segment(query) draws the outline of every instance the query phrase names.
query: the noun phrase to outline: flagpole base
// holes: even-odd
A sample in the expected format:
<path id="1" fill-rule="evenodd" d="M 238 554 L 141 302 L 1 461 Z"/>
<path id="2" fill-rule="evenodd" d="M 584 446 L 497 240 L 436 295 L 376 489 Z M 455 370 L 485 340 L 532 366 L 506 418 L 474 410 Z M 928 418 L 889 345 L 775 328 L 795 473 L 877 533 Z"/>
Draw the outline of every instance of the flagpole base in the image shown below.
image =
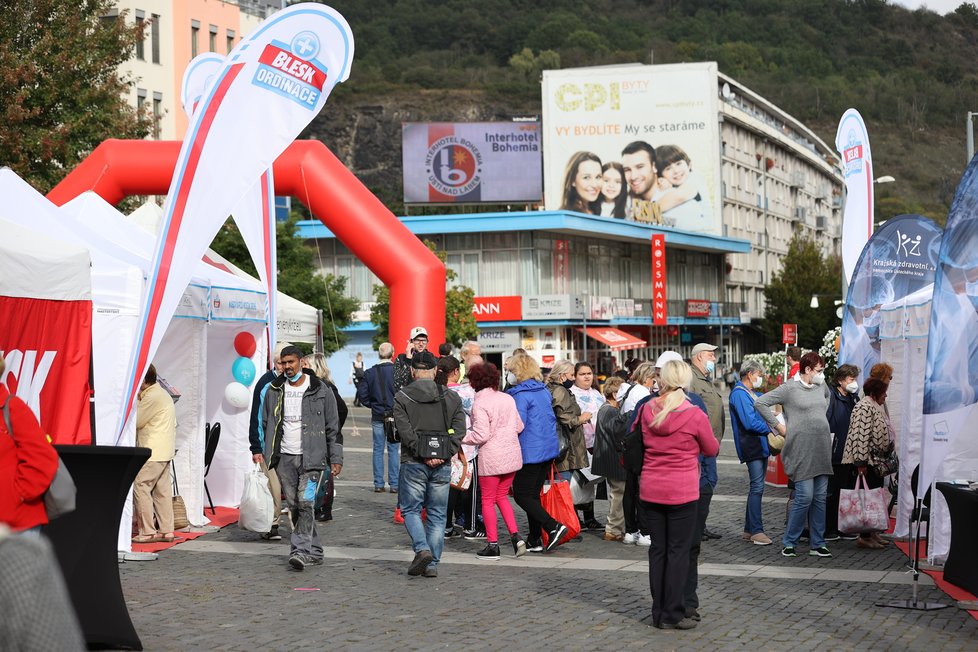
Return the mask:
<path id="1" fill-rule="evenodd" d="M 910 599 L 899 600 L 874 603 L 876 607 L 880 607 L 924 611 L 931 611 L 943 609 L 949 607 L 950 605 L 942 603 L 918 601 Z"/>

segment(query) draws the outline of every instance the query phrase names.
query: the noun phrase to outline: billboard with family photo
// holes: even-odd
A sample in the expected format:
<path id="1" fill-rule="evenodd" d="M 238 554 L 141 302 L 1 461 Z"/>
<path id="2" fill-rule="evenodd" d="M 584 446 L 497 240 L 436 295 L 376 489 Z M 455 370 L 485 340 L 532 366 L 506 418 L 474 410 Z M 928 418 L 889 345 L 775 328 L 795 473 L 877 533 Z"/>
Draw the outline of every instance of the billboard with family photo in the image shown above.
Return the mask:
<path id="1" fill-rule="evenodd" d="M 710 63 L 645 66 L 600 67 L 544 71 L 543 76 L 544 171 L 545 205 L 548 210 L 568 210 L 671 227 L 687 231 L 721 235 L 720 161 L 717 66 Z"/>

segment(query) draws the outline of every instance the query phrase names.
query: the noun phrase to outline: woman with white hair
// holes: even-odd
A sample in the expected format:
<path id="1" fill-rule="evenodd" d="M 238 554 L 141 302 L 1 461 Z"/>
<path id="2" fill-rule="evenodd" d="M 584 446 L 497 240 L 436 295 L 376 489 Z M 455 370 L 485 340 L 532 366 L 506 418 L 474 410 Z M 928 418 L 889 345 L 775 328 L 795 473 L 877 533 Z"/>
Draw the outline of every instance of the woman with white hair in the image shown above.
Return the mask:
<path id="1" fill-rule="evenodd" d="M 689 386 L 693 374 L 687 363 L 673 360 L 666 363 L 659 375 L 660 394 L 640 408 L 637 418 L 641 426 L 644 451 L 639 493 L 642 510 L 651 530 L 652 543 L 649 553 L 649 570 L 650 588 L 653 598 L 652 613 L 654 626 L 661 629 L 692 629 L 698 624 L 686 615 L 684 599 L 693 535 L 697 520 L 697 506 L 700 489 L 700 468 L 699 455 L 717 456 L 720 442 L 714 437 L 707 415 L 688 400 L 683 388 Z"/>
<path id="2" fill-rule="evenodd" d="M 747 465 L 750 483 L 745 516 L 743 539 L 757 545 L 769 545 L 773 542 L 764 532 L 762 517 L 762 501 L 767 461 L 770 454 L 767 438 L 770 428 L 753 406 L 760 394 L 755 392 L 763 385 L 765 373 L 758 361 L 746 360 L 740 366 L 740 379 L 731 392 L 729 398 L 729 406 L 736 450 L 741 463 Z"/>

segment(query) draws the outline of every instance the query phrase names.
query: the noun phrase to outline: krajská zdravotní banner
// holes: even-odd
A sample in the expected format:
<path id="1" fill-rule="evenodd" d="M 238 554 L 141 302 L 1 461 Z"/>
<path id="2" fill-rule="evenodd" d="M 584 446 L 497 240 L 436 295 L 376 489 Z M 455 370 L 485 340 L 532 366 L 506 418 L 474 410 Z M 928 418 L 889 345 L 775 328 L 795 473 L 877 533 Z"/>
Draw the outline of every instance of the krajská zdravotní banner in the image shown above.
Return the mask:
<path id="1" fill-rule="evenodd" d="M 545 205 L 548 210 L 570 210 L 673 227 L 682 230 L 721 235 L 720 154 L 718 112 L 718 76 L 715 62 L 688 64 L 585 68 L 543 71 L 544 176 Z"/>
<path id="2" fill-rule="evenodd" d="M 845 283 L 850 283 L 856 263 L 865 244 L 873 232 L 874 203 L 872 159 L 867 130 L 860 114 L 854 109 L 848 109 L 840 120 L 836 136 L 836 149 L 841 155 L 846 187 L 846 195 L 842 231 L 842 254 Z"/>
<path id="3" fill-rule="evenodd" d="M 242 197 L 321 110 L 334 85 L 348 78 L 354 50 L 353 36 L 345 19 L 336 11 L 322 4 L 304 3 L 291 6 L 269 17 L 237 45 L 198 105 L 191 119 L 164 207 L 158 245 L 149 282 L 118 432 L 129 418 L 141 377 L 155 352 L 196 265 L 220 227 Z"/>
<path id="4" fill-rule="evenodd" d="M 839 358 L 840 363 L 854 364 L 860 368 L 859 382 L 867 378 L 871 367 L 880 361 L 881 306 L 898 301 L 933 283 L 941 244 L 942 231 L 933 221 L 918 215 L 901 215 L 889 220 L 869 239 L 856 264 L 849 288 L 843 317 Z"/>
<path id="5" fill-rule="evenodd" d="M 541 161 L 542 149 L 539 122 L 498 122 L 494 123 L 404 123 L 402 134 L 402 154 L 405 203 L 472 203 L 539 202 L 542 197 Z"/>
<path id="6" fill-rule="evenodd" d="M 940 465 L 947 458 L 959 455 L 973 455 L 978 439 L 975 424 L 978 399 L 978 278 L 978 156 L 970 163 L 957 189 L 949 214 L 943 237 L 933 293 L 924 390 L 920 472 L 917 493 L 921 498 L 937 475 Z"/>

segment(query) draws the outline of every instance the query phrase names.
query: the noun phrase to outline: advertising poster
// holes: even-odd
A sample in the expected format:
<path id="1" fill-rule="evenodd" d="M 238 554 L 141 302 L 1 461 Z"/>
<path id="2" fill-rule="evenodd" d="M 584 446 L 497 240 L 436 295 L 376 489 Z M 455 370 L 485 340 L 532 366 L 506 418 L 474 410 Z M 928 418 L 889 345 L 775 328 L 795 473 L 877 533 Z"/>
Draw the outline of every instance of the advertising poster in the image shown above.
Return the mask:
<path id="1" fill-rule="evenodd" d="M 541 159 L 542 149 L 539 123 L 498 122 L 494 123 L 405 123 L 402 130 L 404 203 L 478 203 L 539 202 L 542 195 Z"/>
<path id="2" fill-rule="evenodd" d="M 680 230 L 721 235 L 722 231 L 719 189 L 720 169 L 717 75 L 716 63 L 586 68 L 543 71 L 543 98 L 545 207 L 549 210 L 567 210 L 670 227 Z"/>
<path id="3" fill-rule="evenodd" d="M 881 341 L 882 307 L 902 299 L 933 283 L 943 231 L 932 221 L 919 215 L 901 215 L 889 220 L 870 238 L 856 264 L 847 295 L 847 301 L 842 324 L 839 360 L 844 363 L 854 364 L 860 368 L 859 385 L 868 377 L 868 372 L 881 358 Z"/>
<path id="4" fill-rule="evenodd" d="M 840 121 L 836 136 L 836 147 L 842 158 L 846 189 L 846 198 L 843 218 L 842 241 L 842 257 L 846 283 L 851 282 L 856 263 L 864 246 L 873 232 L 874 201 L 872 156 L 866 126 L 859 112 L 854 109 L 847 109 Z"/>

